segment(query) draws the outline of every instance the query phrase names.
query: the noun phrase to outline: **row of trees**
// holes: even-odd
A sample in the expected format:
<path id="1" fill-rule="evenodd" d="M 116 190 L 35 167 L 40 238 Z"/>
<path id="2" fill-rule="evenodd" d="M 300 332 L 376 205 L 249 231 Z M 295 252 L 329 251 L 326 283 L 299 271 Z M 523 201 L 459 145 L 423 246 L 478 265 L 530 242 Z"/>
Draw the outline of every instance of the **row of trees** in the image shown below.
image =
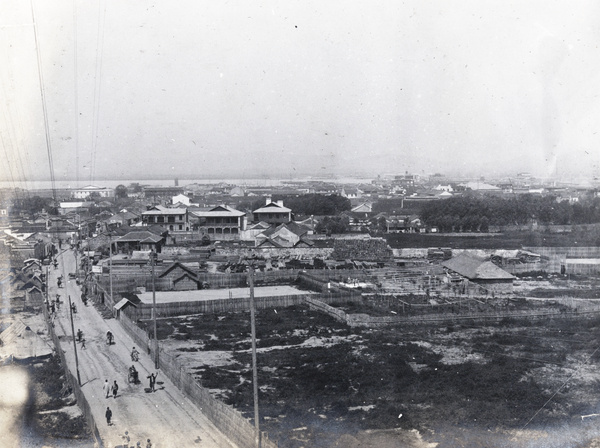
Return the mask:
<path id="1" fill-rule="evenodd" d="M 273 196 L 272 201 L 282 200 L 285 207 L 290 208 L 296 216 L 301 215 L 307 216 L 312 215 L 336 215 L 343 211 L 347 211 L 351 209 L 351 204 L 350 200 L 338 195 L 305 194 L 300 196 Z M 253 201 L 242 201 L 236 206 L 240 209 L 252 211 L 264 206 L 265 202 L 264 197 Z"/>
<path id="2" fill-rule="evenodd" d="M 544 225 L 566 225 L 600 223 L 600 198 L 593 199 L 578 203 L 558 202 L 554 196 L 545 196 L 521 195 L 509 199 L 492 196 L 479 197 L 475 196 L 467 196 L 451 198 L 445 200 L 429 202 L 422 207 L 420 217 L 426 225 L 439 227 L 441 231 L 487 231 L 490 225 L 526 225 L 535 222 Z"/>

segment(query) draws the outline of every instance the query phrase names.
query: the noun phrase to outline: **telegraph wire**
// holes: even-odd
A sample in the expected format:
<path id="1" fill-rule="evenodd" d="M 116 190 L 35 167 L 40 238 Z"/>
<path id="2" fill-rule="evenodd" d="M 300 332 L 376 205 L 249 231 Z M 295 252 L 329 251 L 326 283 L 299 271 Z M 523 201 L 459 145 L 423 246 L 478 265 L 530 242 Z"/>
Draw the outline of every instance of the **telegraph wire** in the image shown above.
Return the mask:
<path id="1" fill-rule="evenodd" d="M 43 75 L 41 55 L 37 33 L 37 26 L 35 14 L 34 1 L 30 0 L 33 24 L 34 36 L 36 51 L 38 66 L 38 74 L 44 121 L 45 129 L 46 143 L 48 158 L 51 181 L 53 199 L 56 204 L 56 189 L 54 168 L 53 163 L 51 141 L 49 128 L 46 98 Z"/>
<path id="2" fill-rule="evenodd" d="M 8 155 L 8 152 L 4 141 L 4 137 L 2 133 L 0 131 L 0 141 L 2 144 L 3 149 L 5 154 L 6 160 L 8 167 L 9 174 L 13 188 L 13 189 L 15 196 L 18 196 L 13 172 L 12 167 L 11 161 Z"/>
<path id="3" fill-rule="evenodd" d="M 92 132 L 92 144 L 90 170 L 90 182 L 93 183 L 95 175 L 96 156 L 97 152 L 98 133 L 100 109 L 100 98 L 102 82 L 101 78 L 102 74 L 103 51 L 104 41 L 104 35 L 106 8 L 106 2 L 102 0 L 99 0 L 99 14 L 96 49 L 96 67 L 94 79 L 95 83 L 94 88 L 94 101 L 92 123 L 93 127 Z"/>
<path id="4" fill-rule="evenodd" d="M 25 173 L 25 166 L 29 167 L 29 162 L 28 152 L 25 143 L 25 137 L 18 107 L 18 101 L 12 101 L 14 110 L 14 114 L 11 113 L 10 100 L 5 84 L 6 83 L 2 83 L 2 92 L 6 100 L 5 119 L 8 129 L 13 132 L 8 132 L 8 137 L 13 156 L 13 160 L 17 165 L 17 176 L 20 177 L 19 182 L 24 188 L 26 197 L 30 197 L 28 178 Z M 10 89 L 13 93 L 16 91 L 12 69 L 10 50 L 8 46 L 6 50 L 7 62 L 6 64 L 8 80 L 10 84 Z M 23 164 L 23 156 L 25 157 L 27 165 Z M 12 116 L 14 115 L 17 126 L 15 126 Z M 6 144 L 4 141 L 5 151 L 7 153 Z M 8 38 L 5 42 L 9 42 Z"/>
<path id="5" fill-rule="evenodd" d="M 571 374 L 563 383 L 541 407 L 525 424 L 521 429 L 524 430 L 539 413 L 545 408 L 564 387 L 570 382 L 572 378 L 582 370 L 583 364 Z M 587 357 L 586 364 L 600 349 L 600 345 Z"/>
<path id="6" fill-rule="evenodd" d="M 78 90 L 78 41 L 77 0 L 73 0 L 73 5 L 74 51 L 74 98 L 75 130 L 73 139 L 75 147 L 75 165 L 76 187 L 79 187 L 79 120 Z"/>

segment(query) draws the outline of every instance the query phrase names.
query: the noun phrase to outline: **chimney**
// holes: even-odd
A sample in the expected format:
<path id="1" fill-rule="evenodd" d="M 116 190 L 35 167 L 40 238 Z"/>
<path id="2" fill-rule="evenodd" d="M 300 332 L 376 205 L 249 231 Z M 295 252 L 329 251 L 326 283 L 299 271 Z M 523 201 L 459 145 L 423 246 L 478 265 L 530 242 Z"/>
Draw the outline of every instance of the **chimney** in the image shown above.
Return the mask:
<path id="1" fill-rule="evenodd" d="M 283 200 L 278 200 L 276 201 L 277 205 L 279 205 L 281 207 L 283 207 Z"/>
<path id="2" fill-rule="evenodd" d="M 271 196 L 267 196 L 265 200 L 265 205 L 269 205 L 272 201 L 271 200 Z"/>

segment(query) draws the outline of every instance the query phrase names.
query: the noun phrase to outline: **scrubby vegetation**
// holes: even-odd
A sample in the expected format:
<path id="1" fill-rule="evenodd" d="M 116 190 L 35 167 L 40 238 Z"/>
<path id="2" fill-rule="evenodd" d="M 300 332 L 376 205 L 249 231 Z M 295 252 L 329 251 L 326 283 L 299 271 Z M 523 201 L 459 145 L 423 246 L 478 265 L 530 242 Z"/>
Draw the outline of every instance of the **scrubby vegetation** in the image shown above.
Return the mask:
<path id="1" fill-rule="evenodd" d="M 567 387 L 563 387 L 574 369 L 594 369 L 598 359 L 589 359 L 600 333 L 600 319 L 583 320 L 573 327 L 571 321 L 553 320 L 537 326 L 508 320 L 494 326 L 464 326 L 393 328 L 370 330 L 351 329 L 322 314 L 300 307 L 262 311 L 257 312 L 258 358 L 262 428 L 283 447 L 296 448 L 303 446 L 323 447 L 334 446 L 342 434 L 356 434 L 362 430 L 392 428 L 419 429 L 428 441 L 440 443 L 440 447 L 456 446 L 459 435 L 447 432 L 455 428 L 468 427 L 483 433 L 508 431 L 521 428 L 532 420 L 535 426 L 568 424 L 574 417 L 595 411 L 596 402 L 589 399 L 600 392 L 600 385 L 593 375 L 582 374 L 570 379 Z M 199 382 L 252 419 L 253 409 L 249 313 L 212 316 L 192 316 L 160 322 L 174 329 L 172 337 L 189 337 L 199 352 L 194 354 L 195 372 Z M 202 351 L 222 351 L 227 353 L 228 362 L 217 365 L 202 364 Z M 510 446 L 519 446 L 514 439 L 507 439 Z"/>

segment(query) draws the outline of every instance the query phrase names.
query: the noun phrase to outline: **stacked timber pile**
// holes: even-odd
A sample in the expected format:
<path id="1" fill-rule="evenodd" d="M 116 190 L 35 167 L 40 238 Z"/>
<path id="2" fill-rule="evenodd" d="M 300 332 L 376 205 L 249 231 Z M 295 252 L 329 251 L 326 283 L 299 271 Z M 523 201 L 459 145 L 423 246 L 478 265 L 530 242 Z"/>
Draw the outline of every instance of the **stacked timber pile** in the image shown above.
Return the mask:
<path id="1" fill-rule="evenodd" d="M 336 260 L 350 260 L 373 261 L 387 261 L 392 259 L 393 255 L 392 249 L 388 246 L 386 240 L 382 238 L 372 238 L 368 239 L 355 240 L 337 239 L 334 242 L 334 250 L 331 257 Z"/>

